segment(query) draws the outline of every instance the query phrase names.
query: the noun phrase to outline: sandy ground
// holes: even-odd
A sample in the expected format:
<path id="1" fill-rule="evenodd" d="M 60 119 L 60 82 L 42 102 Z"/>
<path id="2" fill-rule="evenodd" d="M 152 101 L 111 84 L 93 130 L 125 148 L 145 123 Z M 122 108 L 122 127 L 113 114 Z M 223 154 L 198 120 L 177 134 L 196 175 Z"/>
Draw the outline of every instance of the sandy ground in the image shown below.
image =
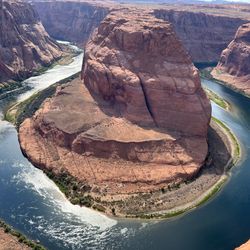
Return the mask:
<path id="1" fill-rule="evenodd" d="M 27 250 L 32 249 L 27 246 L 19 242 L 17 238 L 11 235 L 4 232 L 4 229 L 0 228 L 0 250 Z"/>

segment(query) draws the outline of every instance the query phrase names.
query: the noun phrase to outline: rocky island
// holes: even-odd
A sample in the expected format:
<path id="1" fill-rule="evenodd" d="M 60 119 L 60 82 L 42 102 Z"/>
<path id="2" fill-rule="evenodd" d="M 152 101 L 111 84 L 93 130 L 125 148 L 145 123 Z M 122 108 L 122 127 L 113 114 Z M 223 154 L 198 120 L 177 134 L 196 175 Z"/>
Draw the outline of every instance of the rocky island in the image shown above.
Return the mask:
<path id="1" fill-rule="evenodd" d="M 27 119 L 20 125 L 19 138 L 22 150 L 34 165 L 44 170 L 63 190 L 73 203 L 89 206 L 100 211 L 120 216 L 144 216 L 157 217 L 159 212 L 172 210 L 178 207 L 189 208 L 201 202 L 200 197 L 205 194 L 202 199 L 207 199 L 208 192 L 220 179 L 224 172 L 224 167 L 231 163 L 234 149 L 228 137 L 224 135 L 225 130 L 213 121 L 210 129 L 211 109 L 210 101 L 201 87 L 199 74 L 175 33 L 170 23 L 156 18 L 150 12 L 133 9 L 125 9 L 111 12 L 100 24 L 86 45 L 82 76 L 65 85 L 58 87 L 55 96 L 47 99 L 33 117 Z"/>
<path id="2" fill-rule="evenodd" d="M 240 26 L 236 34 L 234 39 L 222 53 L 220 60 L 216 68 L 212 72 L 212 76 L 217 79 L 223 82 L 233 88 L 249 96 L 250 96 L 250 23 Z"/>

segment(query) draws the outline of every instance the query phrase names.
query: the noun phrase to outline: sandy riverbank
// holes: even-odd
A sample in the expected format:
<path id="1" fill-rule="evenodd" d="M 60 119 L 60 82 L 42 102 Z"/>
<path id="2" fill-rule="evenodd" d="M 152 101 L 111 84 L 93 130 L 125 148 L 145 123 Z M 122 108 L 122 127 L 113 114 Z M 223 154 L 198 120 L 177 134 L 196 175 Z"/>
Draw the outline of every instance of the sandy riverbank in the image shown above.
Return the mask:
<path id="1" fill-rule="evenodd" d="M 247 80 L 243 78 L 237 78 L 225 73 L 223 74 L 219 72 L 213 67 L 207 67 L 209 68 L 205 68 L 200 71 L 201 75 L 202 78 L 210 80 L 222 85 L 223 85 L 231 89 L 236 92 L 241 94 L 249 98 L 250 98 L 250 91 L 248 87 L 246 87 L 247 83 Z"/>
<path id="2" fill-rule="evenodd" d="M 166 197 L 172 197 L 173 202 L 170 204 L 168 209 L 144 215 L 143 217 L 166 218 L 175 216 L 184 213 L 203 204 L 213 197 L 223 186 L 229 177 L 230 175 L 229 171 L 238 161 L 241 157 L 240 146 L 238 140 L 224 124 L 213 117 L 209 133 L 209 144 L 210 154 L 207 161 L 210 161 L 213 157 L 213 161 L 211 164 L 205 165 L 199 174 L 198 177 L 188 184 L 182 184 L 179 189 L 171 193 L 171 191 Z M 222 144 L 220 143 L 225 143 L 226 149 Z"/>
<path id="3" fill-rule="evenodd" d="M 9 234 L 5 233 L 3 229 L 1 227 L 0 230 L 0 250 L 7 250 L 11 249 L 20 250 L 24 250 L 33 249 L 24 244 L 19 242 L 17 238 Z"/>
<path id="4" fill-rule="evenodd" d="M 40 250 L 45 250 L 45 248 L 39 244 L 29 239 L 21 233 L 15 230 L 4 222 L 0 220 L 0 250 L 29 250 L 33 249 Z"/>

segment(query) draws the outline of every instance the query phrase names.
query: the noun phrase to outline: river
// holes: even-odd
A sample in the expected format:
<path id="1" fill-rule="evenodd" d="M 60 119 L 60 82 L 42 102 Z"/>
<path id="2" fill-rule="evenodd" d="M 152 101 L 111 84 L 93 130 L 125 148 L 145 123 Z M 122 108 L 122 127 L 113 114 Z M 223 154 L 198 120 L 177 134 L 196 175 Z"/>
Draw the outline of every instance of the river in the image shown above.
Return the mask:
<path id="1" fill-rule="evenodd" d="M 223 86 L 211 81 L 203 80 L 202 83 L 229 102 L 232 108 L 230 112 L 225 111 L 213 103 L 213 115 L 227 124 L 240 140 L 243 152 L 243 158 L 233 170 L 229 181 L 219 193 L 211 201 L 196 209 L 176 218 L 162 221 L 127 220 L 110 218 L 90 209 L 72 205 L 64 196 L 57 187 L 43 172 L 36 168 L 22 155 L 18 141 L 17 132 L 14 126 L 3 120 L 2 115 L 0 121 L 0 218 L 32 239 L 38 240 L 46 247 L 51 250 L 82 249 L 136 249 L 199 250 L 230 250 L 247 240 L 250 236 L 250 120 L 250 99 L 243 96 Z M 23 100 L 42 89 L 81 70 L 83 54 L 76 56 L 72 63 L 66 66 L 56 66 L 39 76 L 29 78 L 24 82 L 32 88 L 24 94 L 15 95 L 16 100 Z M 9 100 L 0 101 L 0 115 L 8 104 Z"/>

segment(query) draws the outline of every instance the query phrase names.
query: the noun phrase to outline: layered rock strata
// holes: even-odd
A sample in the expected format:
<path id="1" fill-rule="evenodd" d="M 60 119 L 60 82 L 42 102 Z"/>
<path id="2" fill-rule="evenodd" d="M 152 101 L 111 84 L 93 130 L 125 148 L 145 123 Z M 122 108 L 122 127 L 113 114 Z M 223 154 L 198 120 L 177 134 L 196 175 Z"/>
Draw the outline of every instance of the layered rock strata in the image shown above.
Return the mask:
<path id="1" fill-rule="evenodd" d="M 212 75 L 216 78 L 224 82 L 234 88 L 250 96 L 250 23 L 241 26 L 238 30 L 233 41 L 229 44 L 227 48 L 222 52 L 220 60 L 216 68 L 212 71 Z"/>
<path id="2" fill-rule="evenodd" d="M 56 1 L 46 2 L 38 1 L 32 3 L 38 12 L 45 27 L 49 34 L 58 39 L 65 40 L 78 43 L 81 47 L 87 41 L 90 35 L 93 31 L 100 23 L 108 13 L 112 7 L 104 3 L 104 5 L 99 2 L 88 1 L 78 2 L 72 2 Z"/>
<path id="3" fill-rule="evenodd" d="M 157 4 L 146 5 L 140 4 L 136 8 L 146 9 L 150 8 L 156 17 L 172 23 L 177 34 L 185 47 L 191 56 L 192 60 L 197 63 L 218 62 L 221 53 L 233 38 L 238 27 L 243 24 L 250 21 L 246 14 L 248 10 L 245 6 L 237 7 L 229 5 L 187 5 L 183 4 L 179 5 L 168 5 L 164 6 Z M 55 38 L 76 42 L 80 45 L 85 44 L 89 36 L 109 12 L 114 8 L 118 9 L 123 7 L 112 1 L 107 1 L 103 2 L 82 0 L 77 2 L 73 1 L 37 1 L 33 0 L 33 5 L 37 10 L 47 31 Z"/>
<path id="4" fill-rule="evenodd" d="M 128 199 L 133 194 L 153 192 L 192 179 L 199 172 L 205 161 L 208 152 L 207 133 L 211 115 L 210 103 L 201 87 L 199 75 L 190 58 L 178 39 L 170 24 L 155 18 L 146 12 L 127 10 L 113 12 L 107 16 L 90 39 L 86 46 L 82 75 L 83 83 L 78 79 L 58 89 L 55 97 L 47 100 L 33 118 L 25 120 L 19 131 L 20 141 L 23 151 L 34 164 L 40 168 L 49 170 L 57 174 L 65 171 L 87 187 L 88 192 L 104 205 L 112 199 Z"/>
<path id="5" fill-rule="evenodd" d="M 187 11 L 167 10 L 161 9 L 163 10 L 155 10 L 154 14 L 156 17 L 172 23 L 174 27 L 177 34 L 183 43 L 183 44 L 191 56 L 193 61 L 197 63 L 216 62 L 219 60 L 221 53 L 227 46 L 232 39 L 239 26 L 247 22 L 245 19 L 235 17 L 214 15 L 207 13 Z M 223 15 L 223 9 L 222 12 Z"/>
<path id="6" fill-rule="evenodd" d="M 1 27 L 0 49 L 0 82 L 9 80 L 10 79 L 19 80 L 29 76 L 35 70 L 37 70 L 44 66 L 47 66 L 62 56 L 62 51 L 59 45 L 53 40 L 48 35 L 40 21 L 37 13 L 30 4 L 19 1 L 15 1 L 4 1 L 1 16 L 0 25 Z"/>

